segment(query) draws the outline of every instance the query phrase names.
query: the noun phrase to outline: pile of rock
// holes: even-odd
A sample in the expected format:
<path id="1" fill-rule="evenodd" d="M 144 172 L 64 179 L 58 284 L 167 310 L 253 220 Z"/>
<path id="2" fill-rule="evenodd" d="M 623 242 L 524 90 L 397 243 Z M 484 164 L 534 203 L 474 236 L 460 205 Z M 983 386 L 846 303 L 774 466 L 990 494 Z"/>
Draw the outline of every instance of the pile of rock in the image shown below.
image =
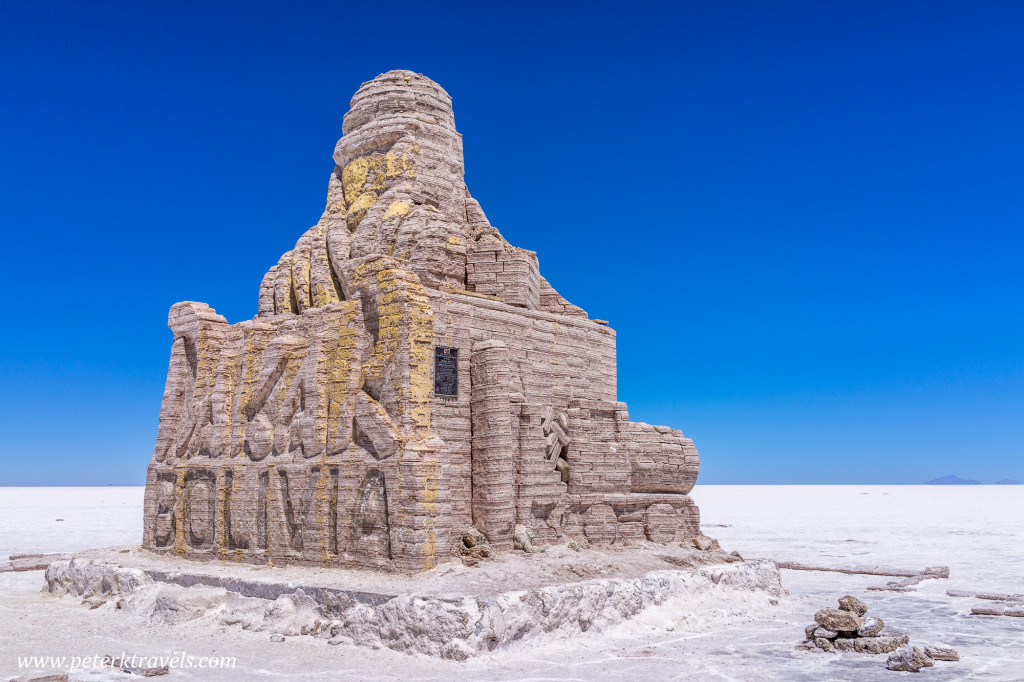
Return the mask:
<path id="1" fill-rule="evenodd" d="M 869 608 L 859 599 L 850 594 L 838 599 L 839 608 L 824 608 L 815 613 L 815 622 L 805 629 L 806 640 L 799 647 L 806 649 L 817 648 L 826 651 L 845 651 L 872 654 L 889 653 L 887 668 L 891 670 L 916 672 L 925 667 L 933 666 L 935 660 L 950 661 L 959 661 L 959 655 L 954 649 L 940 646 L 929 646 L 924 648 L 907 646 L 909 640 L 906 634 L 886 629 L 882 618 L 865 617 Z"/>
<path id="2" fill-rule="evenodd" d="M 892 652 L 909 642 L 906 634 L 884 629 L 885 625 L 882 619 L 875 617 L 864 617 L 868 609 L 866 605 L 854 596 L 848 595 L 839 599 L 839 608 L 827 608 L 819 610 L 815 615 L 815 623 L 805 628 L 806 648 L 816 647 L 825 651 L 852 651 L 860 653 L 879 654 Z"/>
<path id="3" fill-rule="evenodd" d="M 825 651 L 856 651 L 860 653 L 888 653 L 897 649 L 907 643 L 907 636 L 900 632 L 885 630 L 886 624 L 876 617 L 864 617 L 868 607 L 863 602 L 850 594 L 839 600 L 839 608 L 823 608 L 814 615 L 814 623 L 803 632 L 808 637 L 804 644 L 805 649 L 816 647 Z"/>

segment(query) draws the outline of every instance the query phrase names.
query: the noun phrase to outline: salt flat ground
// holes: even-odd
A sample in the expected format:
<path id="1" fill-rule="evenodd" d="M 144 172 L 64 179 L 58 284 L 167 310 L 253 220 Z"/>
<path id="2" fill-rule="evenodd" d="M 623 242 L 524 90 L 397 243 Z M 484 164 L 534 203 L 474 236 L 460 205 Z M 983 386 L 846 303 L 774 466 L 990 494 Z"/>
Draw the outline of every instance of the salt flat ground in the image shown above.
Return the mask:
<path id="1" fill-rule="evenodd" d="M 959 649 L 963 659 L 957 663 L 939 663 L 917 675 L 931 680 L 1024 680 L 1024 618 L 970 616 L 978 600 L 946 597 L 947 588 L 979 592 L 1024 593 L 1024 486 L 698 486 L 692 494 L 701 508 L 705 532 L 744 555 L 839 567 L 870 564 L 917 569 L 941 564 L 950 567 L 949 580 L 928 580 L 906 593 L 868 591 L 891 578 L 784 570 L 783 578 L 792 595 L 775 606 L 754 609 L 740 598 L 690 610 L 675 604 L 649 609 L 636 619 L 601 633 L 509 650 L 460 663 L 297 637 L 270 643 L 266 634 L 227 628 L 208 630 L 129 621 L 114 610 L 90 610 L 74 601 L 41 594 L 42 572 L 0 574 L 0 675 L 19 675 L 17 656 L 64 656 L 118 653 L 164 655 L 175 653 L 237 657 L 235 669 L 199 672 L 175 670 L 166 679 L 273 680 L 401 679 L 534 680 L 890 680 L 911 674 L 885 671 L 884 656 L 812 653 L 794 649 L 815 611 L 847 593 L 859 596 L 886 624 L 909 633 L 912 643 L 942 643 Z M 109 545 L 138 544 L 141 538 L 142 488 L 0 488 L 0 557 L 13 553 L 73 551 Z M 95 671 L 73 674 L 72 679 L 133 679 L 126 675 Z"/>

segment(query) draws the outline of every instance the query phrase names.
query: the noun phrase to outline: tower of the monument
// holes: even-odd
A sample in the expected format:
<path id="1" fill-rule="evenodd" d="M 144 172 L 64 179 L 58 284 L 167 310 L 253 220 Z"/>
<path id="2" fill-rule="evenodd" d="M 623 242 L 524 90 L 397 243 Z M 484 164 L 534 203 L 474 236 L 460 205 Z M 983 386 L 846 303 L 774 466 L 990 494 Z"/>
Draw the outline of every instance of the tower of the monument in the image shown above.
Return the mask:
<path id="1" fill-rule="evenodd" d="M 406 71 L 390 71 L 363 85 L 353 98 L 337 145 L 324 214 L 267 273 L 259 289 L 257 317 L 232 325 L 204 303 L 178 302 L 168 314 L 174 337 L 153 459 L 147 477 L 144 546 L 193 558 L 421 571 L 447 558 L 463 529 L 475 525 L 498 548 L 511 548 L 513 525 L 524 524 L 541 544 L 581 534 L 595 544 L 684 541 L 698 534 L 698 511 L 688 495 L 697 477 L 698 457 L 692 442 L 676 430 L 629 421 L 625 403 L 616 402 L 615 332 L 563 298 L 540 276 L 536 253 L 509 245 L 491 224 L 464 184 L 462 145 L 447 92 L 428 78 Z"/>

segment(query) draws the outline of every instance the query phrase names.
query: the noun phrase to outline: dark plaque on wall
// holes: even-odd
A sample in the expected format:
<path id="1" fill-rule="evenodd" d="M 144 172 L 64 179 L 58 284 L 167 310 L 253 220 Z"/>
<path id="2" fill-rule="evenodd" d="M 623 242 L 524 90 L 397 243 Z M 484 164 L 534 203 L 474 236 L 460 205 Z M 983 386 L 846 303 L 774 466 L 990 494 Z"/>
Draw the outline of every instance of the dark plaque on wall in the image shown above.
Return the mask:
<path id="1" fill-rule="evenodd" d="M 440 346 L 435 348 L 434 385 L 434 395 L 441 397 L 458 397 L 458 349 L 453 347 L 446 347 Z"/>

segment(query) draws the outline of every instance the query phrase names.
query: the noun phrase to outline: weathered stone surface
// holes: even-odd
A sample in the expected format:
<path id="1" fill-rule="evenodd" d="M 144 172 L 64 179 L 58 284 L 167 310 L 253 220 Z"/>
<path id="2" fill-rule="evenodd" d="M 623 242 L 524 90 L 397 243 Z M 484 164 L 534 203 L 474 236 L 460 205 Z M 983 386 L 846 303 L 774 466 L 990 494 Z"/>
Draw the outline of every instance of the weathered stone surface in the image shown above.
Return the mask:
<path id="1" fill-rule="evenodd" d="M 536 553 L 541 551 L 532 544 L 533 536 L 532 531 L 520 523 L 514 527 L 513 534 L 513 548 L 528 553 Z"/>
<path id="2" fill-rule="evenodd" d="M 898 671 L 919 672 L 922 668 L 931 666 L 935 663 L 918 647 L 904 647 L 890 654 L 886 666 L 889 670 Z"/>
<path id="3" fill-rule="evenodd" d="M 730 594 L 749 593 L 759 599 L 785 593 L 777 567 L 770 561 L 707 565 L 691 570 L 658 570 L 631 577 L 606 577 L 550 584 L 550 566 L 531 562 L 538 572 L 525 578 L 537 581 L 527 590 L 523 584 L 509 584 L 493 591 L 476 584 L 438 589 L 438 576 L 414 584 L 415 576 L 386 576 L 395 580 L 370 580 L 377 588 L 346 584 L 343 571 L 309 571 L 296 582 L 294 569 L 285 568 L 287 578 L 268 571 L 254 572 L 245 567 L 195 564 L 195 570 L 182 572 L 178 559 L 142 556 L 128 565 L 113 563 L 100 551 L 100 557 L 52 563 L 45 575 L 50 594 L 118 600 L 124 613 L 168 623 L 183 624 L 197 621 L 269 635 L 272 642 L 298 636 L 340 640 L 363 646 L 458 659 L 491 654 L 510 646 L 550 645 L 552 638 L 567 639 L 584 631 L 596 632 L 633 618 L 648 608 L 673 602 L 698 604 Z"/>
<path id="4" fill-rule="evenodd" d="M 857 631 L 863 624 L 861 618 L 852 612 L 831 608 L 826 608 L 816 612 L 814 618 L 817 623 L 830 630 L 838 631 Z"/>
<path id="5" fill-rule="evenodd" d="M 813 634 L 813 638 L 835 639 L 840 636 L 838 632 L 837 632 L 821 626 L 817 626 Z"/>
<path id="6" fill-rule="evenodd" d="M 702 551 L 709 551 L 722 549 L 716 539 L 707 536 L 702 534 L 702 533 L 692 538 L 693 545 L 698 549 Z"/>
<path id="7" fill-rule="evenodd" d="M 863 602 L 854 596 L 850 595 L 847 595 L 840 598 L 838 601 L 840 609 L 854 613 L 859 616 L 863 616 L 867 612 L 868 608 Z"/>
<path id="8" fill-rule="evenodd" d="M 1017 602 L 1024 601 L 1024 596 L 1017 594 L 1012 595 L 991 593 L 979 593 L 973 596 L 979 599 L 988 600 Z M 13 555 L 11 558 L 14 559 Z"/>
<path id="9" fill-rule="evenodd" d="M 896 576 L 908 578 L 949 578 L 949 572 L 948 567 L 928 567 L 922 571 L 909 569 L 891 568 L 874 566 L 836 567 L 810 566 L 796 562 L 778 561 L 779 567 L 793 570 L 816 571 L 885 576 Z"/>
<path id="10" fill-rule="evenodd" d="M 472 509 L 474 524 L 482 530 L 492 545 L 500 549 L 513 547 L 514 505 L 515 480 L 514 475 L 514 461 L 506 455 L 512 451 L 511 404 L 509 394 L 511 375 L 510 360 L 506 344 L 494 340 L 479 342 L 472 346 L 471 365 L 472 402 L 471 407 L 473 432 L 472 439 L 473 489 Z"/>
<path id="11" fill-rule="evenodd" d="M 924 651 L 927 656 L 934 660 L 941 661 L 949 661 L 954 662 L 960 660 L 960 656 L 956 650 L 950 647 L 940 646 L 926 646 Z"/>
<path id="12" fill-rule="evenodd" d="M 891 632 L 887 633 L 882 632 L 879 636 L 868 637 L 840 638 L 833 640 L 834 648 L 839 651 L 875 654 L 889 653 L 908 643 L 908 637 L 902 633 Z"/>
<path id="13" fill-rule="evenodd" d="M 885 585 L 879 586 L 869 586 L 865 589 L 872 591 L 912 592 L 917 590 L 913 586 L 919 584 L 930 577 L 923 574 L 918 576 L 903 578 L 893 581 L 888 581 Z"/>
<path id="14" fill-rule="evenodd" d="M 824 638 L 815 638 L 813 641 L 816 646 L 820 649 L 827 651 L 831 651 L 833 648 L 833 643 L 831 640 Z"/>
<path id="15" fill-rule="evenodd" d="M 486 536 L 481 531 L 474 527 L 472 527 L 462 532 L 462 536 L 463 544 L 468 548 L 473 548 L 485 544 L 487 540 Z"/>
<path id="16" fill-rule="evenodd" d="M 882 630 L 876 637 L 868 638 L 864 638 L 866 643 L 874 642 L 868 646 L 878 646 L 877 651 L 869 651 L 869 653 L 888 653 L 895 650 L 900 647 L 905 645 L 909 642 L 909 638 L 906 633 L 890 630 Z"/>
<path id="17" fill-rule="evenodd" d="M 873 617 L 869 617 L 864 620 L 863 624 L 857 631 L 857 635 L 861 637 L 875 637 L 884 627 L 884 623 L 881 618 Z"/>
<path id="18" fill-rule="evenodd" d="M 452 549 L 452 555 L 460 558 L 463 563 L 468 566 L 477 566 L 480 561 L 493 557 L 493 552 L 483 533 L 473 526 L 463 531 L 461 543 L 455 543 Z"/>
<path id="19" fill-rule="evenodd" d="M 255 319 L 231 324 L 203 302 L 173 305 L 167 319 L 173 338 L 154 454 L 147 474 L 144 546 L 193 559 L 422 571 L 461 552 L 463 528 L 477 526 L 495 549 L 512 549 L 514 526 L 527 528 L 538 545 L 583 536 L 591 543 L 686 542 L 700 534 L 698 510 L 688 495 L 697 477 L 698 456 L 692 441 L 676 430 L 629 421 L 626 405 L 616 400 L 615 332 L 560 296 L 541 275 L 536 253 L 512 246 L 494 228 L 465 185 L 462 146 L 448 93 L 433 81 L 410 71 L 390 71 L 364 84 L 353 97 L 337 144 L 323 214 L 269 269 L 259 286 Z M 434 373 L 441 354 L 448 374 Z"/>
<path id="20" fill-rule="evenodd" d="M 37 570 L 44 570 L 51 562 L 69 559 L 71 555 L 65 554 L 19 554 L 10 556 L 7 562 L 0 563 L 0 573 L 7 572 L 19 572 Z"/>
<path id="21" fill-rule="evenodd" d="M 582 551 L 590 547 L 589 541 L 585 535 L 581 534 L 569 539 L 566 546 L 574 551 Z"/>
<path id="22" fill-rule="evenodd" d="M 851 651 L 855 651 L 856 647 L 856 640 L 847 638 L 837 638 L 832 641 L 833 648 L 837 651 L 842 651 L 846 652 Z"/>
<path id="23" fill-rule="evenodd" d="M 1024 617 L 1024 608 L 1001 608 L 975 607 L 971 611 L 971 615 L 986 615 L 999 616 Z"/>

